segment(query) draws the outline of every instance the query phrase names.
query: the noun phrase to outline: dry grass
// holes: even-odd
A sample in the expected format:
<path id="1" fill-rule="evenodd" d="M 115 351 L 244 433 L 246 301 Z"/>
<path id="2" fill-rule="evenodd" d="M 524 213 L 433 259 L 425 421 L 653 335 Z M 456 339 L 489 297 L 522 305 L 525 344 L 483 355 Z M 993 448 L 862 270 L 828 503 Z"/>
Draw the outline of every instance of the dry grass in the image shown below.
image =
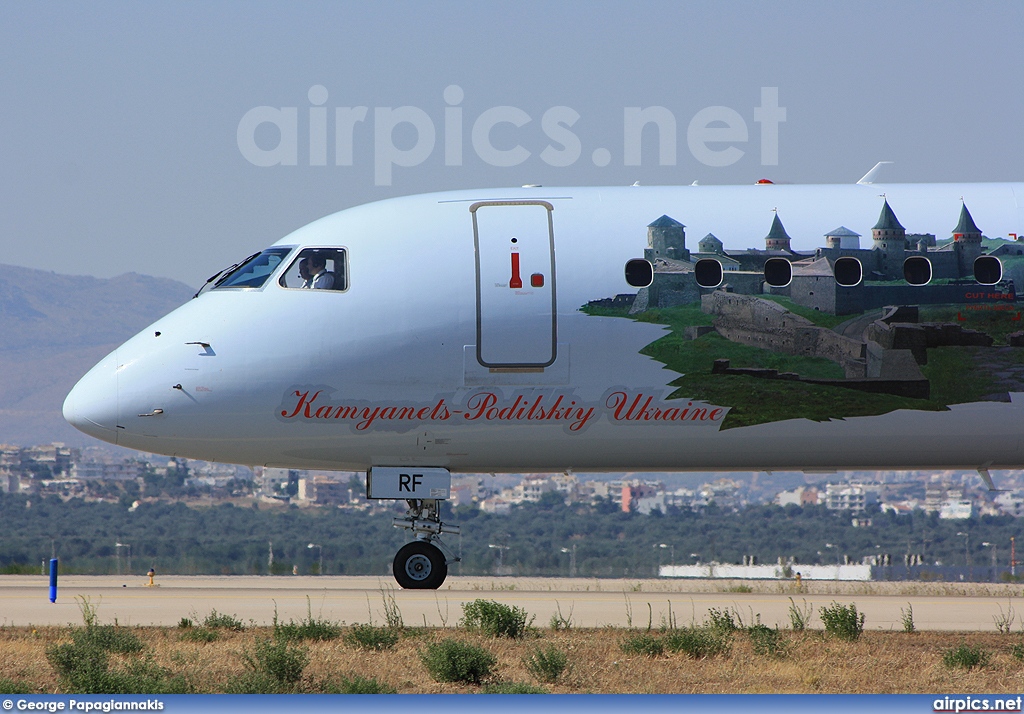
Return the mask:
<path id="1" fill-rule="evenodd" d="M 354 675 L 376 679 L 402 693 L 456 693 L 480 691 L 476 686 L 432 682 L 419 657 L 426 643 L 452 636 L 489 649 L 498 659 L 495 675 L 499 681 L 538 684 L 523 661 L 539 645 L 554 645 L 568 653 L 569 669 L 557 683 L 540 685 L 553 692 L 598 693 L 921 693 L 939 691 L 975 693 L 1024 690 L 1024 665 L 1010 654 L 1011 647 L 1022 642 L 1021 636 L 986 633 L 930 633 L 866 632 L 856 643 L 827 638 L 821 631 L 785 632 L 786 652 L 780 659 L 756 655 L 744 632 L 736 632 L 729 655 L 694 661 L 679 653 L 653 658 L 625 655 L 620 647 L 629 630 L 608 628 L 559 632 L 543 630 L 523 640 L 494 639 L 454 629 L 406 630 L 393 651 L 370 652 L 345 645 L 341 640 L 305 643 L 311 660 L 302 678 L 306 689 L 315 690 L 319 681 Z M 136 628 L 137 633 L 158 664 L 186 676 L 197 692 L 219 692 L 244 672 L 241 653 L 251 649 L 257 638 L 270 636 L 270 629 L 222 633 L 222 639 L 206 644 L 180 641 L 176 628 Z M 69 628 L 0 628 L 0 677 L 24 683 L 41 692 L 59 693 L 59 683 L 45 656 L 46 645 L 69 641 Z M 943 652 L 964 643 L 992 653 L 988 666 L 970 671 L 949 669 L 942 663 Z"/>

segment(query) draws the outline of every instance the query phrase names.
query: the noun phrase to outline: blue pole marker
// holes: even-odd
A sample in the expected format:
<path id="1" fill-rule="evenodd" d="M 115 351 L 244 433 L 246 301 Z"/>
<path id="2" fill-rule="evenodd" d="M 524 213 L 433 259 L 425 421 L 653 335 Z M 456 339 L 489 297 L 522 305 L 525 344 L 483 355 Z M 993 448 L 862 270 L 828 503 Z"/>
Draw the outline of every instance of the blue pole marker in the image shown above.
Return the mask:
<path id="1" fill-rule="evenodd" d="M 50 563 L 49 598 L 51 603 L 55 603 L 57 596 L 58 563 L 58 558 L 51 558 Z"/>

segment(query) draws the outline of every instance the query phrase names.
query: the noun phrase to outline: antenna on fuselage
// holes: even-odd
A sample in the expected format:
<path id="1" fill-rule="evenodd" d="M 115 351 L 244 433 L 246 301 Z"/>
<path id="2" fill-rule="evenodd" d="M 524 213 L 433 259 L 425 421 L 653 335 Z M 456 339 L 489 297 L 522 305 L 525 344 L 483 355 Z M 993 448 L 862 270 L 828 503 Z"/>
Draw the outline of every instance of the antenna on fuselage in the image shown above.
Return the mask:
<path id="1" fill-rule="evenodd" d="M 891 161 L 880 161 L 859 180 L 855 183 L 859 185 L 869 185 L 874 183 L 879 173 L 883 166 L 895 163 Z"/>

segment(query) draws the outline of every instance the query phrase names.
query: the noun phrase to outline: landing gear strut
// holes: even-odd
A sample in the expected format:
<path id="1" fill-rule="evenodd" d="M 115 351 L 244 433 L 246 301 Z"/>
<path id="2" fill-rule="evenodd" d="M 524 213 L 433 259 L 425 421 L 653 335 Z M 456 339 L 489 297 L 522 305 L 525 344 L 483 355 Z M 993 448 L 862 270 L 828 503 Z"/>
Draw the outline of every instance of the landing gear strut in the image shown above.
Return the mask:
<path id="1" fill-rule="evenodd" d="M 435 499 L 407 499 L 409 507 L 404 517 L 394 519 L 393 523 L 395 527 L 412 530 L 416 539 L 402 547 L 395 557 L 393 565 L 394 578 L 403 589 L 437 589 L 445 581 L 449 564 L 461 560 L 440 538 L 440 533 L 460 534 L 459 527 L 441 523 L 439 515 L 439 501 Z"/>

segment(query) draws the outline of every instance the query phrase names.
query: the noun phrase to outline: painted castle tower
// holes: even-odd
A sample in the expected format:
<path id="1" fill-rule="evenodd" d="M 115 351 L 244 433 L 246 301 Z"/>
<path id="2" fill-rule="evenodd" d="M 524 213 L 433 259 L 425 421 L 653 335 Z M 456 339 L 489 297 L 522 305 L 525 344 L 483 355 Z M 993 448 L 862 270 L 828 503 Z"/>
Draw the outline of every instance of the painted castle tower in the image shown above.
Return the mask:
<path id="1" fill-rule="evenodd" d="M 778 250 L 792 252 L 791 245 L 791 238 L 787 233 L 776 212 L 769 232 L 765 239 L 767 251 Z"/>
<path id="2" fill-rule="evenodd" d="M 657 259 L 670 259 L 688 262 L 690 254 L 685 245 L 685 225 L 665 215 L 663 215 L 648 226 L 648 251 L 645 251 L 645 258 L 652 262 Z"/>
<path id="3" fill-rule="evenodd" d="M 958 224 L 953 230 L 954 246 L 957 256 L 958 269 L 961 276 L 974 275 L 974 262 L 982 253 L 982 232 L 976 225 L 970 213 L 964 203 L 961 211 Z"/>
<path id="4" fill-rule="evenodd" d="M 906 257 L 906 230 L 899 222 L 887 201 L 884 200 L 882 210 L 878 221 L 872 229 L 873 249 L 879 252 L 878 270 L 889 280 L 897 279 L 903 275 L 903 264 Z"/>

